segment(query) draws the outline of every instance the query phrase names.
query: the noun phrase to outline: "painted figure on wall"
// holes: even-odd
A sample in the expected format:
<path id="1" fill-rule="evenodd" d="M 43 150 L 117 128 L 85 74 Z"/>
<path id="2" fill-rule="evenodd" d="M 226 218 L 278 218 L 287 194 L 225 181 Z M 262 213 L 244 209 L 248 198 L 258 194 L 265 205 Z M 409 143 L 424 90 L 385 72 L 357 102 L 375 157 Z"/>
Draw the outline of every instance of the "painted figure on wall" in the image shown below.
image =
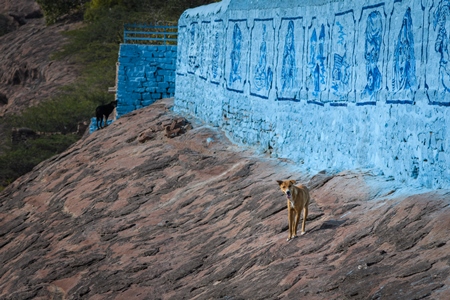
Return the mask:
<path id="1" fill-rule="evenodd" d="M 241 65 L 240 67 L 241 59 L 241 53 L 242 37 L 242 33 L 240 28 L 238 24 L 235 24 L 233 29 L 233 33 L 232 40 L 233 46 L 230 57 L 231 61 L 231 69 L 229 79 L 230 83 L 236 82 L 237 81 L 241 82 L 242 81 L 241 74 Z"/>
<path id="2" fill-rule="evenodd" d="M 191 24 L 190 33 L 189 56 L 189 64 L 190 70 L 187 72 L 193 73 L 198 66 L 197 57 L 197 49 L 198 45 L 197 40 L 197 23 L 193 23 Z"/>
<path id="3" fill-rule="evenodd" d="M 342 57 L 339 53 L 334 53 L 334 61 L 332 74 L 333 84 L 332 82 L 333 93 L 336 95 L 343 96 L 346 89 L 349 84 L 350 76 L 350 65 L 347 61 L 346 52 Z"/>
<path id="4" fill-rule="evenodd" d="M 368 98 L 371 100 L 376 100 L 377 94 L 381 87 L 382 76 L 377 65 L 380 57 L 383 30 L 382 23 L 382 17 L 380 11 L 374 11 L 369 14 L 367 21 L 365 35 L 365 51 L 366 69 L 367 83 L 362 93 L 362 98 Z"/>
<path id="5" fill-rule="evenodd" d="M 219 66 L 220 50 L 221 52 L 220 45 L 219 32 L 216 32 L 214 36 L 214 45 L 212 53 L 212 68 L 211 66 L 212 76 L 213 80 L 217 80 L 219 74 L 218 69 L 219 71 Z"/>
<path id="6" fill-rule="evenodd" d="M 404 90 L 413 90 L 416 84 L 415 65 L 414 42 L 412 27 L 411 9 L 408 8 L 403 18 L 401 27 L 394 53 L 394 57 L 392 87 L 394 92 L 398 92 Z"/>
<path id="7" fill-rule="evenodd" d="M 186 30 L 187 32 L 186 26 L 180 26 L 179 29 L 179 33 L 177 51 L 177 74 L 181 75 L 185 73 L 186 71 L 186 66 L 185 64 L 187 60 L 186 59 L 187 39 L 187 35 Z"/>
<path id="8" fill-rule="evenodd" d="M 294 23 L 291 19 L 288 24 L 287 34 L 286 35 L 283 55 L 282 64 L 281 80 L 282 82 L 282 91 L 293 88 L 296 75 L 296 67 L 295 63 L 296 55 L 295 51 L 294 28 Z"/>
<path id="9" fill-rule="evenodd" d="M 325 64 L 326 56 L 324 55 L 325 33 L 325 28 L 322 23 L 320 30 L 319 37 L 317 37 L 316 29 L 314 27 L 310 40 L 310 63 L 309 61 L 310 68 L 310 72 L 312 80 L 311 84 L 313 87 L 313 95 L 317 97 L 322 90 L 322 86 L 326 84 Z"/>
<path id="10" fill-rule="evenodd" d="M 338 29 L 338 35 L 337 44 L 339 45 L 343 52 L 339 53 L 335 52 L 333 56 L 332 84 L 333 94 L 337 96 L 342 99 L 346 97 L 349 89 L 350 79 L 351 76 L 350 71 L 350 65 L 347 60 L 347 51 L 346 34 L 344 30 L 344 26 L 339 22 L 335 22 Z M 338 49 L 334 49 L 335 51 Z"/>
<path id="11" fill-rule="evenodd" d="M 262 41 L 260 45 L 259 61 L 255 71 L 254 78 L 254 84 L 255 88 L 259 91 L 264 89 L 268 90 L 272 81 L 273 73 L 270 67 L 267 67 L 267 42 L 266 44 L 267 34 L 266 26 L 264 23 L 262 26 L 263 31 L 262 36 Z"/>
<path id="12" fill-rule="evenodd" d="M 450 85 L 449 46 L 449 36 L 446 29 L 447 18 L 450 14 L 450 0 L 442 0 L 439 4 L 434 16 L 433 27 L 438 33 L 435 43 L 435 51 L 440 54 L 439 77 L 439 85 L 438 87 L 441 92 L 440 97 L 444 97 L 445 93 L 450 91 Z"/>
<path id="13" fill-rule="evenodd" d="M 200 50 L 198 54 L 199 58 L 198 59 L 199 77 L 205 80 L 207 79 L 208 65 L 206 60 L 207 48 L 208 43 L 201 43 L 200 47 L 199 48 Z M 198 35 L 199 35 L 199 40 L 203 41 L 210 34 L 209 31 L 209 22 L 202 22 L 201 25 Z"/>

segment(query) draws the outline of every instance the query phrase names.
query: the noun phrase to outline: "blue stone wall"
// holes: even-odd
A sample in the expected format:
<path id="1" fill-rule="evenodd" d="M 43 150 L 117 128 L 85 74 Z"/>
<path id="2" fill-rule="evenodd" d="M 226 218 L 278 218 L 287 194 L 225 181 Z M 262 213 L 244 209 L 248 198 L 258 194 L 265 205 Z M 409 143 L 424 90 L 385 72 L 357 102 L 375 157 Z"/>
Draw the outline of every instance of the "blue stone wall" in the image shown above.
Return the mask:
<path id="1" fill-rule="evenodd" d="M 260 152 L 276 157 L 288 158 L 308 172 L 315 172 L 325 169 L 333 171 L 363 168 L 388 176 L 405 185 L 433 188 L 450 188 L 450 101 L 450 31 L 450 2 L 443 0 L 348 1 L 330 0 L 281 1 L 265 0 L 229 0 L 185 11 L 179 20 L 178 50 L 176 76 L 175 109 L 178 113 L 191 114 L 225 130 L 234 142 L 253 146 Z"/>
<path id="2" fill-rule="evenodd" d="M 148 106 L 158 99 L 173 97 L 175 90 L 175 74 L 176 64 L 177 46 L 159 46 L 126 44 L 121 44 L 119 54 L 119 62 L 117 92 L 116 97 L 118 101 L 117 112 L 117 118 L 136 109 Z"/>
<path id="3" fill-rule="evenodd" d="M 145 107 L 160 99 L 173 97 L 175 92 L 175 76 L 177 53 L 177 46 L 161 46 L 129 44 L 120 44 L 118 63 L 116 99 L 118 102 L 116 118 L 117 118 L 134 110 Z M 91 118 L 90 129 L 90 134 L 98 129 L 96 123 L 96 118 Z M 109 119 L 108 124 L 112 123 Z"/>
<path id="4" fill-rule="evenodd" d="M 96 117 L 92 117 L 94 118 L 91 118 L 91 121 L 89 127 L 89 132 L 92 133 L 100 128 L 97 127 Z M 114 120 L 107 120 L 107 125 L 110 125 L 113 121 Z M 105 123 L 104 121 L 103 123 L 104 125 Z"/>

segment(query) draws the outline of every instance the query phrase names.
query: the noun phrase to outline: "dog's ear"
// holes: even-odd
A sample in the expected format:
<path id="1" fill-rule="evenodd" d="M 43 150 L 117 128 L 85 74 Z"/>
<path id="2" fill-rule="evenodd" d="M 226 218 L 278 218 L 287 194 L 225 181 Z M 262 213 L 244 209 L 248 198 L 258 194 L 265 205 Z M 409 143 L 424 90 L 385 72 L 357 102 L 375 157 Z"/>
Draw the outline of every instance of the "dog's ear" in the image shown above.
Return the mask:
<path id="1" fill-rule="evenodd" d="M 290 180 L 290 182 L 292 185 L 296 184 L 296 180 Z"/>
<path id="2" fill-rule="evenodd" d="M 284 181 L 278 180 L 277 179 L 277 183 L 281 186 L 281 185 L 283 182 Z"/>

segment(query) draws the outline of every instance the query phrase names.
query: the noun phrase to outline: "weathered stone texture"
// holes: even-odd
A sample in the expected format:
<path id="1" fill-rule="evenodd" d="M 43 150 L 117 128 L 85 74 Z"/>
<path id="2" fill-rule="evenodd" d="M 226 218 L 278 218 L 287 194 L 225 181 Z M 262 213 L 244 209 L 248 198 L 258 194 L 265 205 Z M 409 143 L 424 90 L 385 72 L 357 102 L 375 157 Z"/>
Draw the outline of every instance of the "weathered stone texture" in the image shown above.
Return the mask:
<path id="1" fill-rule="evenodd" d="M 305 171 L 316 172 L 325 169 L 333 172 L 359 168 L 371 168 L 406 184 L 431 188 L 450 188 L 450 174 L 447 167 L 450 162 L 449 137 L 450 77 L 447 68 L 448 12 L 450 6 L 447 1 L 327 1 L 277 1 L 265 0 L 251 1 L 225 0 L 221 2 L 188 10 L 180 17 L 176 79 L 175 110 L 180 113 L 193 115 L 205 121 L 225 129 L 234 142 L 254 146 L 262 153 L 266 152 L 275 157 L 288 158 L 303 165 Z"/>
<path id="2" fill-rule="evenodd" d="M 16 30 L 0 37 L 0 116 L 9 113 L 16 113 L 27 107 L 34 105 L 52 96 L 60 86 L 72 83 L 77 76 L 77 69 L 71 60 L 60 60 L 56 61 L 51 59 L 50 55 L 62 47 L 68 40 L 61 33 L 77 27 L 80 23 L 59 24 L 46 27 L 44 18 L 33 18 L 27 20 L 26 24 L 17 28 Z"/>
<path id="3" fill-rule="evenodd" d="M 168 108 L 173 102 L 165 100 L 124 116 L 103 130 L 97 131 L 78 142 L 65 152 L 38 165 L 33 171 L 17 180 L 0 194 L 0 299 L 300 299 L 450 299 L 450 231 L 449 191 L 441 190 L 418 193 L 383 177 L 364 172 L 319 173 L 311 177 L 302 174 L 293 162 L 260 156 L 230 143 L 220 130 L 192 121 L 193 129 L 172 138 L 165 137 L 163 130 L 155 131 L 152 140 L 138 140 L 141 134 L 177 117 Z M 286 202 L 274 180 L 293 177 L 311 188 L 312 201 L 305 235 L 286 243 L 287 223 Z"/>

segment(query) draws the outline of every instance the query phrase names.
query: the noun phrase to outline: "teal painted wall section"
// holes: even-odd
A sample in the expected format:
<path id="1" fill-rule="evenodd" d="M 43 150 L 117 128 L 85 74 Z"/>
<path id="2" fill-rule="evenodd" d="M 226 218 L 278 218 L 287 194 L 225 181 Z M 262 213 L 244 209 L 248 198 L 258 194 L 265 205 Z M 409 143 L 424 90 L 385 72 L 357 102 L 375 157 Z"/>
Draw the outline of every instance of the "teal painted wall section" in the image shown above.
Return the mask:
<path id="1" fill-rule="evenodd" d="M 177 46 L 162 46 L 127 44 L 120 44 L 118 63 L 116 100 L 118 100 L 117 113 L 117 118 L 134 110 L 145 107 L 160 99 L 173 97 L 175 92 L 175 76 L 177 52 Z M 96 123 L 96 117 L 91 119 L 90 130 L 91 133 L 98 129 Z M 111 119 L 108 123 L 110 125 Z"/>
<path id="2" fill-rule="evenodd" d="M 173 97 L 175 92 L 175 77 L 177 46 L 157 46 L 126 44 L 121 44 L 119 54 L 119 62 L 117 92 L 116 96 L 118 101 L 117 112 L 117 118 L 132 111 L 149 105 L 159 99 Z"/>
<path id="3" fill-rule="evenodd" d="M 100 128 L 97 127 L 96 118 L 97 117 L 93 117 L 92 119 L 91 117 L 91 120 L 89 128 L 90 133 L 92 133 Z M 112 120 L 108 120 L 106 124 L 109 125 L 114 121 Z"/>

